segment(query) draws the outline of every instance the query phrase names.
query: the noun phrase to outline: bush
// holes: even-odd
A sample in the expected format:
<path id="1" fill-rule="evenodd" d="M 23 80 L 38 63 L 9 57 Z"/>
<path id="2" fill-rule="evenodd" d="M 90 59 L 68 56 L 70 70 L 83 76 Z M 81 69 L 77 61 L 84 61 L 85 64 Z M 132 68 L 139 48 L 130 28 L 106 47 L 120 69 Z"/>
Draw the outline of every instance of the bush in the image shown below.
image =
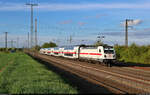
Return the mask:
<path id="1" fill-rule="evenodd" d="M 132 44 L 127 48 L 124 46 L 120 46 L 116 45 L 115 47 L 117 58 L 119 61 L 131 62 L 140 63 L 149 64 L 150 62 L 150 47 L 148 46 L 139 46 L 134 43 Z"/>

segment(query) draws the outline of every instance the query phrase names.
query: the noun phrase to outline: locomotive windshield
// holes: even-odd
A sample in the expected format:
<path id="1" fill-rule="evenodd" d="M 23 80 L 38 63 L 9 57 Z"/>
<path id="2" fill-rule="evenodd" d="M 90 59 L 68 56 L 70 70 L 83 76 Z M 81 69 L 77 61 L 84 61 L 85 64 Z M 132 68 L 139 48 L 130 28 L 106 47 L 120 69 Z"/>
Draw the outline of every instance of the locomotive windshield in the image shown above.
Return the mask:
<path id="1" fill-rule="evenodd" d="M 104 53 L 107 54 L 114 54 L 114 50 L 104 50 Z"/>

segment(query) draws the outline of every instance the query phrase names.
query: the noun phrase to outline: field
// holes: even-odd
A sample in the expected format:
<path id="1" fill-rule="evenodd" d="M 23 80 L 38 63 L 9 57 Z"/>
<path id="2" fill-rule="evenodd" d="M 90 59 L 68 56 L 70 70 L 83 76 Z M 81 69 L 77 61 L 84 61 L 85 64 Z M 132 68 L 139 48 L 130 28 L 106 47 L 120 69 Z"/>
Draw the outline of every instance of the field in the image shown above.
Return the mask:
<path id="1" fill-rule="evenodd" d="M 32 94 L 36 93 L 41 94 L 49 94 L 47 93 L 58 94 L 62 93 L 69 94 L 77 94 L 78 92 L 76 88 L 77 87 L 71 87 L 73 86 L 69 85 L 67 79 L 64 79 L 62 78 L 58 75 L 51 71 L 47 69 L 46 68 L 44 65 L 40 64 L 27 55 L 23 53 L 0 53 L 0 93 L 13 94 Z"/>

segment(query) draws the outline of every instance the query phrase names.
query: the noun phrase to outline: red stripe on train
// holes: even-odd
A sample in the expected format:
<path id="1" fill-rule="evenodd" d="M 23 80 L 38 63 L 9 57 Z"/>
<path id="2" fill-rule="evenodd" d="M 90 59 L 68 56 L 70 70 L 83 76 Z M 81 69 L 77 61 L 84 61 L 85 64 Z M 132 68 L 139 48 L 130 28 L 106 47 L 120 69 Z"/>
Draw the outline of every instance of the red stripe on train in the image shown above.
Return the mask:
<path id="1" fill-rule="evenodd" d="M 64 52 L 64 54 L 76 54 L 76 52 Z"/>
<path id="2" fill-rule="evenodd" d="M 82 54 L 89 54 L 87 53 L 79 53 Z"/>
<path id="3" fill-rule="evenodd" d="M 101 55 L 103 54 L 97 53 L 89 53 L 89 55 Z"/>
<path id="4" fill-rule="evenodd" d="M 101 55 L 103 54 L 97 53 L 81 53 L 79 54 L 88 55 Z M 70 54 L 76 54 L 76 52 L 53 52 L 55 53 L 59 53 Z"/>
<path id="5" fill-rule="evenodd" d="M 81 53 L 79 54 L 91 55 L 101 55 L 103 54 L 97 53 Z"/>

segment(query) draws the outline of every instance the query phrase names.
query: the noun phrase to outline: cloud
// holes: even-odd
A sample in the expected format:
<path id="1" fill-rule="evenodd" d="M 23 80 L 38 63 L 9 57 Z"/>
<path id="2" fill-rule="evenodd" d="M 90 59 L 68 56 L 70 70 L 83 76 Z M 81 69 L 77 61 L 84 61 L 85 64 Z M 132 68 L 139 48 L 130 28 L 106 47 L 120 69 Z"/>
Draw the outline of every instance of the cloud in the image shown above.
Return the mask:
<path id="1" fill-rule="evenodd" d="M 137 25 L 142 23 L 142 20 L 136 19 L 137 20 L 129 21 L 128 24 L 130 26 Z"/>
<path id="2" fill-rule="evenodd" d="M 133 26 L 141 24 L 143 21 L 139 19 L 135 19 L 135 20 L 128 21 L 128 26 Z M 121 26 L 125 26 L 126 22 L 122 22 L 124 23 L 121 23 Z"/>
<path id="3" fill-rule="evenodd" d="M 41 11 L 62 11 L 77 10 L 88 10 L 103 9 L 150 9 L 150 3 L 141 3 L 143 4 L 139 3 L 77 3 L 79 4 L 75 3 L 77 4 L 67 3 L 40 3 L 39 6 L 35 7 L 36 8 Z M 5 4 L 0 4 L 0 11 L 12 11 L 27 10 L 27 7 L 28 9 L 31 7 L 28 7 L 23 3 L 3 3 Z"/>

